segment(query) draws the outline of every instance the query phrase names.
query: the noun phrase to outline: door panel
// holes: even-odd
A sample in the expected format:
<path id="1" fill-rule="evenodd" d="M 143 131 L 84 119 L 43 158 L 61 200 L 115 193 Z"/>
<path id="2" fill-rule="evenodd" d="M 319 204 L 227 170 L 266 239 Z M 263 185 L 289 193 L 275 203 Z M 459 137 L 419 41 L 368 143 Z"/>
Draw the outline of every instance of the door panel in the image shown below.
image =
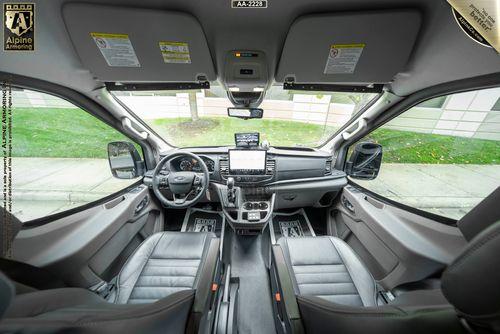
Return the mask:
<path id="1" fill-rule="evenodd" d="M 90 287 L 103 279 L 108 280 L 116 275 L 130 253 L 148 236 L 155 232 L 163 229 L 161 211 L 158 206 L 154 203 L 147 187 L 141 185 L 105 203 L 41 226 L 21 230 L 14 241 L 13 250 L 15 260 L 24 262 L 50 270 L 62 278 L 70 286 Z"/>
<path id="2" fill-rule="evenodd" d="M 431 276 L 443 269 L 454 259 L 465 246 L 466 242 L 458 228 L 440 223 L 434 221 L 381 202 L 359 189 L 352 186 L 346 186 L 341 194 L 340 199 L 331 213 L 330 231 L 345 240 L 358 254 L 369 268 L 374 276 L 384 288 L 390 289 L 403 283 L 421 280 Z"/>

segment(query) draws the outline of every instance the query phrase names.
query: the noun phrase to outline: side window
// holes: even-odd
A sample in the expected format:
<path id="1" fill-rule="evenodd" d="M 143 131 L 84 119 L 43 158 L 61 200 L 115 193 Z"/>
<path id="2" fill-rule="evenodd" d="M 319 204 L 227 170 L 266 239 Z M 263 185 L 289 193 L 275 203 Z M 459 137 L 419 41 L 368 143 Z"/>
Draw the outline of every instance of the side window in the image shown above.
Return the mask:
<path id="1" fill-rule="evenodd" d="M 458 220 L 500 185 L 500 88 L 495 88 L 454 94 L 429 100 L 410 109 L 371 133 L 358 142 L 372 142 L 382 145 L 383 152 L 379 175 L 373 180 L 353 180 L 354 182 L 371 191 L 394 201 L 439 215 Z"/>
<path id="2" fill-rule="evenodd" d="M 13 172 L 12 187 L 12 212 L 22 221 L 27 221 L 64 211 L 90 203 L 112 194 L 134 183 L 137 179 L 122 180 L 114 178 L 111 173 L 107 157 L 107 143 L 114 141 L 130 141 L 130 139 L 93 116 L 63 99 L 46 94 L 29 90 L 12 90 L 12 168 Z"/>

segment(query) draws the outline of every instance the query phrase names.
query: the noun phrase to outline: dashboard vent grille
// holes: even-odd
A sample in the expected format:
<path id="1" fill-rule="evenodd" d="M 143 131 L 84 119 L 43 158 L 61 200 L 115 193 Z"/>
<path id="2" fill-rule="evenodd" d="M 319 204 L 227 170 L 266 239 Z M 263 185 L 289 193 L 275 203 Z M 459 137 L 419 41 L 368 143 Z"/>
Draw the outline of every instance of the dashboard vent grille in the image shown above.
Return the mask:
<path id="1" fill-rule="evenodd" d="M 229 164 L 227 159 L 222 159 L 220 160 L 219 161 L 219 171 L 221 176 L 226 177 L 228 176 L 229 172 Z"/>
<path id="2" fill-rule="evenodd" d="M 325 175 L 331 175 L 332 171 L 332 160 L 328 160 L 326 161 L 325 170 Z"/>
<path id="3" fill-rule="evenodd" d="M 276 161 L 274 160 L 267 160 L 266 163 L 266 175 L 273 175 L 276 167 Z"/>

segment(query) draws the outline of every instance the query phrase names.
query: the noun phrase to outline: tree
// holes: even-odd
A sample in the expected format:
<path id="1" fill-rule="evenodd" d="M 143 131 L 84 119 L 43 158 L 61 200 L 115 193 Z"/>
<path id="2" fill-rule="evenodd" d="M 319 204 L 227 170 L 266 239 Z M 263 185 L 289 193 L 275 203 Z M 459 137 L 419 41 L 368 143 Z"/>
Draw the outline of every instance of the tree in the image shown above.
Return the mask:
<path id="1" fill-rule="evenodd" d="M 191 117 L 192 122 L 195 122 L 199 120 L 198 110 L 197 105 L 197 100 L 196 95 L 197 91 L 193 90 L 189 92 L 189 101 Z"/>
<path id="2" fill-rule="evenodd" d="M 355 107 L 354 106 L 353 114 L 357 112 L 364 106 L 372 99 L 372 95 L 370 94 L 363 94 L 355 93 L 353 94 L 348 94 L 348 98 L 354 103 Z"/>

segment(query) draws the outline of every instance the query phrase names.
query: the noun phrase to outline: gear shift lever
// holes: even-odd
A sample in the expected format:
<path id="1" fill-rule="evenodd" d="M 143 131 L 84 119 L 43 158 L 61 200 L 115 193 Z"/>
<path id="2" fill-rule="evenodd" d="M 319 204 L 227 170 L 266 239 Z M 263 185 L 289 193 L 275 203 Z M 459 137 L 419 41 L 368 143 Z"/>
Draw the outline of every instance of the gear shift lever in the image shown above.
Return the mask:
<path id="1" fill-rule="evenodd" d="M 227 182 L 227 198 L 229 203 L 233 203 L 234 204 L 236 198 L 235 194 L 234 183 L 234 178 L 230 177 L 228 177 Z"/>

